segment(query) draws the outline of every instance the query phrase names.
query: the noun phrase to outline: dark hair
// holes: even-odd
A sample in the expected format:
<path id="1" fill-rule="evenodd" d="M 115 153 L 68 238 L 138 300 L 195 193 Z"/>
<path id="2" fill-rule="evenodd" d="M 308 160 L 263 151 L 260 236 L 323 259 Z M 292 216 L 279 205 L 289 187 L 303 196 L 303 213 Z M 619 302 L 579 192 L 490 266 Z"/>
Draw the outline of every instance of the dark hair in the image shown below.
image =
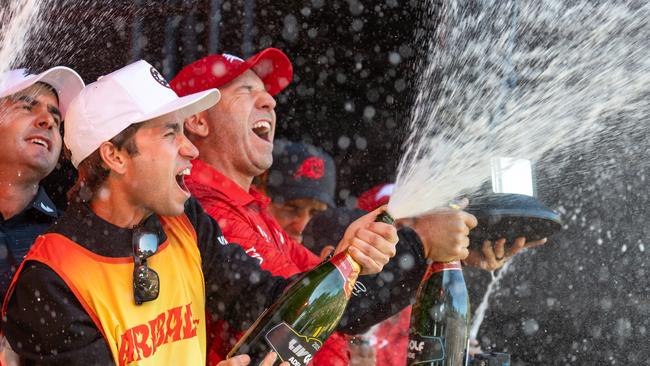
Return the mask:
<path id="1" fill-rule="evenodd" d="M 40 82 L 37 82 L 33 85 L 38 85 L 44 87 L 44 88 L 52 93 L 53 93 L 57 100 L 57 102 L 60 102 L 58 93 L 56 89 L 51 85 L 47 83 L 38 81 Z"/>
<path id="2" fill-rule="evenodd" d="M 89 202 L 95 195 L 100 187 L 106 180 L 109 175 L 110 171 L 104 163 L 98 149 L 97 149 L 80 163 L 78 167 L 78 177 L 73 187 L 68 191 L 67 195 L 69 203 L 78 202 Z M 118 150 L 125 149 L 130 156 L 136 156 L 139 152 L 134 138 L 135 134 L 143 124 L 138 123 L 131 125 L 110 140 L 109 140 Z M 66 148 L 66 156 L 69 157 L 70 151 Z"/>

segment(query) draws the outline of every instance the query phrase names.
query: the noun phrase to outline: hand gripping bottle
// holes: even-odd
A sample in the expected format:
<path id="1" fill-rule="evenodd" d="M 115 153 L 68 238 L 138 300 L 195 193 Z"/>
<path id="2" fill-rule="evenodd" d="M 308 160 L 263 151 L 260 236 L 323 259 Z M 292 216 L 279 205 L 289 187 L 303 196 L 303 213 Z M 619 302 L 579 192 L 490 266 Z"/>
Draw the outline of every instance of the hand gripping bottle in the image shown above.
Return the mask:
<path id="1" fill-rule="evenodd" d="M 251 358 L 251 365 L 259 365 L 265 356 L 271 351 L 278 353 L 279 361 L 287 361 L 293 366 L 306 366 L 338 325 L 349 300 L 361 268 L 347 252 L 342 252 L 303 275 L 287 288 L 282 296 L 262 314 L 228 354 L 228 358 L 240 354 L 248 354 Z M 392 218 L 386 213 L 381 213 L 376 220 L 392 224 Z"/>

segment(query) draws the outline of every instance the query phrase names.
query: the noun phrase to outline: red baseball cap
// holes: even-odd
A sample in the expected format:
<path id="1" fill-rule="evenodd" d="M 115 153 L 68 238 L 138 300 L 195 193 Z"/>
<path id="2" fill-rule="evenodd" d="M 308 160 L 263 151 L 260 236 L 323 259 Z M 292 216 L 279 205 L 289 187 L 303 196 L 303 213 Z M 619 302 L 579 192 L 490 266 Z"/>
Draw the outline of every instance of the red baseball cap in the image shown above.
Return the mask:
<path id="1" fill-rule="evenodd" d="M 389 200 L 395 186 L 394 183 L 381 183 L 362 193 L 358 198 L 357 207 L 364 210 L 368 212 L 372 211 L 382 205 L 387 204 Z"/>
<path id="2" fill-rule="evenodd" d="M 274 96 L 288 86 L 292 79 L 292 65 L 289 59 L 281 50 L 274 48 L 268 48 L 245 60 L 229 54 L 213 54 L 200 59 L 184 67 L 170 82 L 171 87 L 180 97 L 214 88 L 218 88 L 237 78 L 247 70 L 252 69 L 263 81 L 268 92 Z"/>

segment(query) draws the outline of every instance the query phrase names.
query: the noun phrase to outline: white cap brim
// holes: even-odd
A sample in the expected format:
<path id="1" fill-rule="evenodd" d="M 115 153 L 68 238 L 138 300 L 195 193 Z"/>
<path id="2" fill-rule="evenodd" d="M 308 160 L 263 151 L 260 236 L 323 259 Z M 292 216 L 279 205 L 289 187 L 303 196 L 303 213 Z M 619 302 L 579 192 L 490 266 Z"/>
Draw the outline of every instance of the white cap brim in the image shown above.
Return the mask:
<path id="1" fill-rule="evenodd" d="M 99 147 L 102 142 L 110 140 L 131 125 L 148 121 L 160 117 L 170 115 L 177 121 L 182 121 L 192 115 L 203 111 L 210 108 L 218 102 L 220 98 L 220 92 L 216 89 L 212 89 L 176 99 L 149 113 L 141 115 L 137 118 L 130 120 L 122 120 L 116 123 L 107 123 L 104 128 L 101 138 L 96 141 L 89 142 L 88 139 L 84 139 L 82 130 L 74 133 L 67 130 L 64 139 L 66 146 L 72 151 L 71 160 L 76 169 L 80 163 Z M 72 134 L 76 138 L 71 138 Z"/>
<path id="2" fill-rule="evenodd" d="M 220 99 L 220 93 L 218 89 L 210 89 L 205 91 L 181 97 L 167 104 L 152 112 L 147 114 L 137 121 L 133 121 L 131 124 L 144 122 L 155 118 L 172 114 L 179 120 L 183 120 L 190 116 L 208 109 L 216 104 Z"/>
<path id="3" fill-rule="evenodd" d="M 84 87 L 84 83 L 81 77 L 73 70 L 64 66 L 58 66 L 47 70 L 37 75 L 30 75 L 23 80 L 0 92 L 0 98 L 6 97 L 19 92 L 33 85 L 38 82 L 42 82 L 51 86 L 56 90 L 59 102 L 59 109 L 64 119 L 65 114 L 70 103 L 80 92 Z"/>

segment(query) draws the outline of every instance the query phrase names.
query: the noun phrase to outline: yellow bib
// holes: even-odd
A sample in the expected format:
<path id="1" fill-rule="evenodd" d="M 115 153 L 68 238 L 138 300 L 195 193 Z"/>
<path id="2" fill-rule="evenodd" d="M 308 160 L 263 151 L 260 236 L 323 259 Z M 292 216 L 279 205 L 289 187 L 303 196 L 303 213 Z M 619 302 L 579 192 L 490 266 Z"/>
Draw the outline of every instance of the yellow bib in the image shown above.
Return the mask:
<path id="1" fill-rule="evenodd" d="M 205 306 L 205 293 L 200 254 L 197 245 L 196 234 L 186 215 L 176 217 L 160 217 L 167 239 L 153 256 L 147 259 L 147 265 L 158 273 L 160 280 L 160 290 L 158 299 L 138 305 L 134 303 L 132 281 L 134 263 L 132 258 L 114 258 L 97 255 L 60 234 L 46 234 L 38 238 L 25 260 L 34 260 L 46 264 L 60 276 L 76 296 L 105 338 L 112 352 L 116 365 L 204 365 L 206 357 Z"/>

